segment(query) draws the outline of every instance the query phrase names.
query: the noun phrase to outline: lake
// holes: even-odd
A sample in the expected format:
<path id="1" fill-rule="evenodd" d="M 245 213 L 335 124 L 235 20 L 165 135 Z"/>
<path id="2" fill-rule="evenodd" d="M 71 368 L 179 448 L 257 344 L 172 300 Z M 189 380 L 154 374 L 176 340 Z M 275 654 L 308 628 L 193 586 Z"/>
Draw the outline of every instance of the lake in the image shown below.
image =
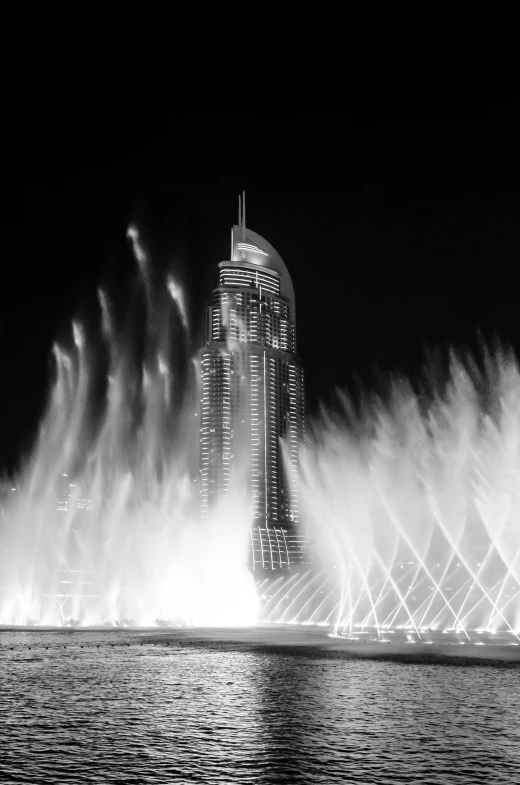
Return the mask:
<path id="1" fill-rule="evenodd" d="M 444 657 L 442 650 L 416 646 L 387 650 L 329 644 L 314 633 L 269 630 L 219 634 L 214 631 L 47 630 L 0 631 L 0 675 L 1 783 L 338 783 L 389 784 L 398 783 L 515 783 L 520 782 L 520 663 L 518 657 L 495 658 L 487 649 L 477 657 Z"/>

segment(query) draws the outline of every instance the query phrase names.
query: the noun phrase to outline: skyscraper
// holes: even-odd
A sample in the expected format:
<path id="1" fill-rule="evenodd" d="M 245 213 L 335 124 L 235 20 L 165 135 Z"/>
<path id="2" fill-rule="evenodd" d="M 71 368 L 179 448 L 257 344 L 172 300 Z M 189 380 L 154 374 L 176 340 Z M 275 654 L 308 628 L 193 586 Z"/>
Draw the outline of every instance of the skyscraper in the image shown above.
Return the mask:
<path id="1" fill-rule="evenodd" d="M 299 532 L 298 451 L 304 432 L 304 404 L 303 371 L 296 354 L 295 298 L 291 278 L 281 257 L 268 242 L 245 226 L 245 204 L 239 204 L 239 224 L 232 228 L 231 260 L 219 263 L 219 280 L 207 312 L 206 345 L 199 352 L 201 379 L 201 414 L 200 418 L 201 474 L 200 487 L 202 516 L 206 517 L 217 500 L 231 494 L 234 482 L 246 484 L 252 507 L 251 549 L 253 570 L 285 569 L 308 560 L 306 541 Z"/>

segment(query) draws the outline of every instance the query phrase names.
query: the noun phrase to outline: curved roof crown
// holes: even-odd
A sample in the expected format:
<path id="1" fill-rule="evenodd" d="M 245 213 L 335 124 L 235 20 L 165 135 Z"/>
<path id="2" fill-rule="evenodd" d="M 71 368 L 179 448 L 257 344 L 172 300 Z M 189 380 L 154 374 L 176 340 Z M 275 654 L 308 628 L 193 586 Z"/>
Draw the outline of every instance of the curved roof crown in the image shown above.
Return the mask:
<path id="1" fill-rule="evenodd" d="M 280 294 L 289 301 L 291 320 L 295 322 L 295 301 L 294 290 L 291 278 L 286 266 L 281 257 L 271 244 L 258 234 L 248 228 L 234 225 L 232 235 L 232 261 L 237 263 L 244 262 L 260 266 L 276 271 L 280 277 Z"/>

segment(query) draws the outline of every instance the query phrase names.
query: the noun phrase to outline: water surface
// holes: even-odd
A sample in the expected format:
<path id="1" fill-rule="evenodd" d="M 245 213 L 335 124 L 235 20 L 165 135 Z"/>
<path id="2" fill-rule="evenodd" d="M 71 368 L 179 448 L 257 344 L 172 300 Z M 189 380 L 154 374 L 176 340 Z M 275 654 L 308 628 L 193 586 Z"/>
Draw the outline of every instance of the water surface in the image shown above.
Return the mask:
<path id="1" fill-rule="evenodd" d="M 412 783 L 518 783 L 520 779 L 520 670 L 516 664 L 461 660 L 446 664 L 362 659 L 316 647 L 259 647 L 213 646 L 181 636 L 124 631 L 52 631 L 0 632 L 0 726 L 2 730 L 1 783 L 175 783 Z"/>

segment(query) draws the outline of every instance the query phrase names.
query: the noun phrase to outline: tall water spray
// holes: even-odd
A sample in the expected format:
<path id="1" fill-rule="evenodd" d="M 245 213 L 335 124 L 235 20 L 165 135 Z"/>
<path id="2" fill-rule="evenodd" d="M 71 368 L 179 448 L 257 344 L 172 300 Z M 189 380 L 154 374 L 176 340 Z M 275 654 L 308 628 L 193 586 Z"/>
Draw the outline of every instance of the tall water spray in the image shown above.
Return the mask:
<path id="1" fill-rule="evenodd" d="M 161 622 L 201 625 L 251 624 L 257 617 L 257 597 L 253 580 L 247 568 L 250 510 L 247 496 L 238 489 L 204 522 L 200 520 L 197 486 L 198 436 L 195 367 L 189 367 L 188 318 L 182 289 L 171 277 L 158 286 L 152 283 L 147 255 L 134 226 L 128 232 L 139 268 L 138 298 L 142 306 L 137 329 L 114 318 L 107 293 L 99 291 L 103 343 L 94 347 L 81 323 L 73 323 L 73 349 L 54 346 L 55 380 L 34 452 L 16 480 L 3 494 L 0 524 L 0 624 L 124 623 L 145 624 Z M 188 383 L 180 383 L 181 366 L 188 365 Z"/>
<path id="2" fill-rule="evenodd" d="M 458 630 L 463 636 L 468 630 L 507 631 L 517 639 L 520 626 L 520 372 L 512 354 L 499 350 L 493 357 L 487 353 L 480 372 L 473 361 L 453 356 L 447 385 L 419 396 L 406 381 L 396 380 L 385 403 L 374 397 L 366 399 L 359 410 L 345 397 L 339 413 L 325 413 L 313 429 L 301 454 L 300 488 L 302 515 L 314 544 L 318 567 L 259 587 L 265 598 L 263 618 L 273 621 L 324 623 L 349 636 L 360 630 L 372 630 L 380 636 L 399 626 L 419 637 L 428 630 Z"/>

